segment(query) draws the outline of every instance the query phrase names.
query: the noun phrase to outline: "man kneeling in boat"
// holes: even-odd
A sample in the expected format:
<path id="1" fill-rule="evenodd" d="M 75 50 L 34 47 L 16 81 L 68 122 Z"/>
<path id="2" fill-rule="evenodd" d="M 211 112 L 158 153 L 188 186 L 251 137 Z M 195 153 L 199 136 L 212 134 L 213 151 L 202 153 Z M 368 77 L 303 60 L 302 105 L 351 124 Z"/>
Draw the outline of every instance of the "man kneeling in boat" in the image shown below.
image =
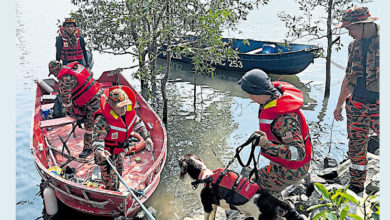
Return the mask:
<path id="1" fill-rule="evenodd" d="M 97 110 L 99 109 L 99 100 L 103 90 L 101 86 L 92 76 L 92 72 L 88 71 L 85 67 L 76 61 L 63 66 L 61 62 L 54 60 L 49 63 L 49 77 L 52 73 L 59 81 L 59 94 L 67 115 L 74 118 L 78 119 L 82 118 L 84 121 L 85 134 L 84 135 L 84 144 L 83 151 L 79 154 L 79 158 L 86 158 L 93 152 L 92 147 L 93 114 Z M 78 117 L 75 113 L 74 108 L 80 111 Z"/>
<path id="2" fill-rule="evenodd" d="M 149 145 L 153 150 L 153 143 L 144 123 L 136 114 L 134 108 L 136 101 L 135 93 L 128 87 L 124 86 L 115 86 L 107 89 L 101 97 L 100 102 L 100 108 L 94 115 L 93 143 L 93 147 L 95 154 L 95 163 L 100 166 L 103 181 L 106 189 L 118 191 L 119 187 L 119 179 L 106 160 L 105 156 L 109 156 L 116 168 L 121 176 L 124 169 L 123 165 L 124 157 L 131 152 L 139 151 L 136 145 L 131 145 L 130 137 L 139 134 L 148 146 Z"/>

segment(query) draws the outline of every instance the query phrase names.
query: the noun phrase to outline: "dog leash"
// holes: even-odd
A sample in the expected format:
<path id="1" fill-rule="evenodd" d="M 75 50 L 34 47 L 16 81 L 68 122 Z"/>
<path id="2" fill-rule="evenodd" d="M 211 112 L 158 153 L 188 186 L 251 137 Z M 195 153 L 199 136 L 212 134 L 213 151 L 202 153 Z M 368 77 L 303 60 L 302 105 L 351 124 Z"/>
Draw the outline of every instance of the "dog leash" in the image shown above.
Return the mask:
<path id="1" fill-rule="evenodd" d="M 248 139 L 247 141 L 236 148 L 236 153 L 232 159 L 230 160 L 225 168 L 221 173 L 219 177 L 214 185 L 219 185 L 222 179 L 226 174 L 230 165 L 234 162 L 234 161 L 236 157 L 238 161 L 242 167 L 248 167 L 253 160 L 254 166 L 254 167 L 250 173 L 249 178 L 255 173 L 255 177 L 256 181 L 259 179 L 257 169 L 257 162 L 254 155 L 255 149 L 258 145 L 260 141 L 261 135 L 257 133 L 253 133 Z M 241 159 L 240 154 L 240 153 L 243 149 L 245 147 L 250 144 L 251 142 L 252 144 L 250 155 L 248 160 L 246 164 L 245 165 Z M 203 183 L 210 184 L 212 181 L 212 177 L 207 177 L 209 178 L 192 181 L 191 184 L 194 190 L 196 189 L 199 183 Z"/>

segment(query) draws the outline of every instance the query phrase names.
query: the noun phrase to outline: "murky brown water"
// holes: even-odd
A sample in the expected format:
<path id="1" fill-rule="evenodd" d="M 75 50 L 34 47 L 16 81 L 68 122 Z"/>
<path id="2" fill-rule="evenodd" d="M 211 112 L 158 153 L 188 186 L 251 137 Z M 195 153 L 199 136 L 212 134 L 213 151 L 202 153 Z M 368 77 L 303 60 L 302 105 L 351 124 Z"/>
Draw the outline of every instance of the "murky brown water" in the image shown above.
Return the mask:
<path id="1" fill-rule="evenodd" d="M 218 71 L 214 79 L 204 76 L 197 76 L 197 95 L 196 110 L 193 105 L 193 76 L 190 65 L 175 62 L 168 86 L 169 106 L 169 120 L 167 128 L 168 138 L 168 155 L 166 165 L 162 174 L 159 187 L 147 204 L 158 210 L 158 219 L 180 219 L 200 207 L 191 187 L 178 179 L 179 169 L 177 165 L 177 159 L 184 154 L 191 153 L 197 154 L 211 168 L 223 167 L 219 161 L 225 164 L 234 154 L 235 147 L 244 142 L 251 133 L 258 128 L 257 117 L 258 105 L 251 102 L 236 84 L 242 73 L 222 71 Z M 40 216 L 43 207 L 41 198 L 36 196 L 40 178 L 33 165 L 33 161 L 29 149 L 29 138 L 34 86 L 33 79 L 47 77 L 47 64 L 55 55 L 55 40 L 57 19 L 63 20 L 72 9 L 70 1 L 30 0 L 20 0 L 16 2 L 17 14 L 17 55 L 18 59 L 16 103 L 24 108 L 17 108 L 16 145 L 17 164 L 16 183 L 17 219 L 31 220 Z M 342 78 L 344 74 L 342 70 L 332 67 L 331 96 L 328 101 L 323 100 L 325 77 L 325 59 L 318 59 L 303 72 L 292 76 L 270 75 L 273 80 L 283 80 L 291 83 L 303 91 L 305 103 L 304 110 L 311 132 L 314 148 L 314 167 L 321 165 L 323 157 L 327 156 L 330 140 L 330 133 L 333 128 L 332 148 L 331 155 L 340 162 L 345 156 L 347 143 L 345 122 L 335 122 L 332 129 L 332 113 L 336 103 Z M 226 36 L 278 41 L 283 39 L 284 26 L 275 15 L 285 7 L 291 11 L 293 7 L 286 7 L 286 2 L 274 1 L 270 5 L 252 12 L 247 21 L 240 24 L 241 34 L 227 32 Z M 105 70 L 130 66 L 131 57 L 94 53 L 95 65 L 93 70 L 96 78 Z M 345 64 L 347 57 L 345 47 L 332 56 L 337 63 Z M 344 35 L 341 39 L 345 46 L 351 41 L 350 37 Z M 376 3 L 372 3 L 370 9 L 373 14 L 377 14 Z M 130 77 L 131 72 L 125 72 L 138 89 L 140 84 Z M 260 165 L 264 165 L 268 162 L 263 158 Z M 235 163 L 232 168 L 241 171 Z M 158 61 L 162 66 L 164 61 Z M 45 14 L 44 20 L 41 14 Z"/>

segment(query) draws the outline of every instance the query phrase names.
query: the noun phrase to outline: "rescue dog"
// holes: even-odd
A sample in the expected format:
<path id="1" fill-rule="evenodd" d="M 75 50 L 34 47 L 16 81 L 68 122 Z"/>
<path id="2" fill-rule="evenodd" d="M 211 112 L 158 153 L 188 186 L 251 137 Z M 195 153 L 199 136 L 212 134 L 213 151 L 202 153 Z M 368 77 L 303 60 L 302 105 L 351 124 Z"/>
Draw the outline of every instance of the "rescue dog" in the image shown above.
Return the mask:
<path id="1" fill-rule="evenodd" d="M 237 210 L 246 216 L 256 217 L 260 220 L 272 220 L 277 218 L 277 209 L 279 208 L 288 213 L 283 216 L 288 220 L 305 220 L 306 218 L 302 217 L 294 208 L 287 203 L 276 198 L 266 191 L 261 189 L 255 184 L 248 185 L 249 181 L 245 178 L 239 180 L 242 188 L 248 188 L 255 185 L 256 189 L 253 196 L 243 204 L 237 205 L 233 205 L 234 201 L 230 199 L 238 197 L 230 197 L 231 194 L 223 193 L 217 188 L 222 188 L 217 184 L 217 185 L 210 182 L 210 176 L 216 173 L 207 168 L 203 161 L 193 154 L 188 154 L 183 156 L 179 160 L 180 174 L 179 178 L 183 180 L 187 173 L 194 182 L 192 183 L 197 192 L 195 193 L 199 196 L 205 212 L 205 220 L 214 220 L 218 206 L 219 206 L 225 209 L 232 209 Z M 195 185 L 200 182 L 203 187 Z M 209 182 L 203 185 L 205 179 Z M 246 183 L 245 187 L 242 186 Z"/>

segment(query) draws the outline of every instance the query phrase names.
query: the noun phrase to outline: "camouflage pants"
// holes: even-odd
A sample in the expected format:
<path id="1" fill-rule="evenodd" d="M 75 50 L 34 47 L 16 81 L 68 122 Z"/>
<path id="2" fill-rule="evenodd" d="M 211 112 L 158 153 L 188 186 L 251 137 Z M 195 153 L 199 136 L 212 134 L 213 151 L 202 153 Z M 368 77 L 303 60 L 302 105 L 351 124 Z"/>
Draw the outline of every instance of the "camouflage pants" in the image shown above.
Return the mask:
<path id="1" fill-rule="evenodd" d="M 105 189 L 111 190 L 118 191 L 120 182 L 118 177 L 107 161 L 102 161 L 98 156 L 97 158 L 96 153 L 94 159 L 96 164 L 100 166 L 100 168 L 102 180 L 105 186 Z M 120 175 L 122 175 L 124 168 L 123 166 L 124 158 L 125 153 L 123 152 L 118 154 L 112 155 L 110 157 L 112 163 L 116 168 L 116 169 Z"/>
<path id="2" fill-rule="evenodd" d="M 261 168 L 258 173 L 259 175 L 259 179 L 257 182 L 259 187 L 272 193 L 280 192 L 288 186 L 296 183 L 302 179 L 308 172 L 310 166 L 310 162 L 303 166 L 297 169 L 289 169 L 274 162 L 270 162 L 268 166 Z"/>
<path id="3" fill-rule="evenodd" d="M 84 127 L 85 131 L 84 138 L 84 148 L 82 149 L 92 149 L 92 145 L 93 139 L 92 141 L 93 123 L 93 115 L 100 107 L 100 97 L 103 92 L 102 88 L 87 104 L 79 108 L 84 118 Z"/>
<path id="4" fill-rule="evenodd" d="M 366 170 L 367 162 L 367 154 L 368 140 L 369 130 L 372 129 L 379 137 L 379 104 L 365 104 L 358 102 L 354 101 L 349 97 L 346 102 L 347 125 L 347 129 L 349 141 L 348 147 L 349 147 L 348 155 L 351 160 L 350 175 L 351 175 L 350 184 L 355 186 L 359 188 L 363 188 L 366 177 L 367 169 Z"/>

